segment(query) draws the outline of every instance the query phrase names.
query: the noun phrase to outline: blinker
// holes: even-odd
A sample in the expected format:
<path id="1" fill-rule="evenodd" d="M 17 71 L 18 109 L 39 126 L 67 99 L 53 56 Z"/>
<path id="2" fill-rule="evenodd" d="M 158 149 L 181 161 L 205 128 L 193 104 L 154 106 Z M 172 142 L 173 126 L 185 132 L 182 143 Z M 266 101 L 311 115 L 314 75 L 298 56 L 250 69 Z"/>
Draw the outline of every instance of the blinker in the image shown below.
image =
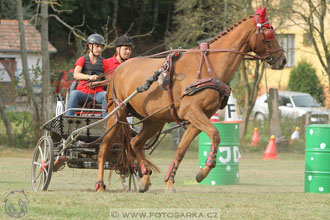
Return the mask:
<path id="1" fill-rule="evenodd" d="M 275 33 L 273 29 L 265 29 L 263 32 L 264 36 L 266 41 L 271 41 L 275 39 Z"/>

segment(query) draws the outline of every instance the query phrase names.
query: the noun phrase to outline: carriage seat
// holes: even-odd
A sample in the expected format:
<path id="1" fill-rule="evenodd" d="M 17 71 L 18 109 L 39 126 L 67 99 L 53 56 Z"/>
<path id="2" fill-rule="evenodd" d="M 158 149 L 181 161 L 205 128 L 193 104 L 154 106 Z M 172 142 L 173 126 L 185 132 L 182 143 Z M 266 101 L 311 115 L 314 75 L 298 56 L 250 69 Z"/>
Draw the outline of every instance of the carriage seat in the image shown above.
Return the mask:
<path id="1" fill-rule="evenodd" d="M 100 103 L 93 103 L 93 101 L 91 101 L 86 103 L 85 108 L 90 109 L 102 109 L 102 104 Z M 69 98 L 71 91 L 76 90 L 76 88 L 78 84 L 78 82 L 77 81 L 73 81 L 70 87 L 67 91 L 66 96 L 67 96 L 66 99 L 66 103 L 68 103 Z M 78 107 L 76 108 L 83 108 L 85 103 L 81 105 L 76 106 Z M 94 114 L 98 115 L 99 114 L 103 114 L 100 112 L 94 112 Z M 80 111 L 79 114 L 77 111 L 78 115 L 80 115 Z"/>

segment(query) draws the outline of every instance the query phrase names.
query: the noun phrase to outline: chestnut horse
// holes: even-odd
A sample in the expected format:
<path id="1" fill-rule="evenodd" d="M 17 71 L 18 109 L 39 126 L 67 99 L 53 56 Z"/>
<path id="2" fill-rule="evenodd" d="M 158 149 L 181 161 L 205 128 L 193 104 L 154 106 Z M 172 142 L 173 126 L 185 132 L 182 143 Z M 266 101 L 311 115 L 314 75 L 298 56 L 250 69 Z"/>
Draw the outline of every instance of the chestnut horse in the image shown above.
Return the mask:
<path id="1" fill-rule="evenodd" d="M 166 185 L 165 192 L 175 192 L 174 183 L 174 176 L 192 140 L 202 131 L 206 133 L 211 140 L 212 144 L 205 168 L 199 170 L 196 176 L 198 182 L 202 181 L 215 165 L 218 146 L 220 142 L 220 134 L 208 119 L 219 109 L 226 91 L 218 91 L 213 88 L 205 88 L 194 94 L 182 96 L 187 86 L 196 83 L 198 71 L 202 80 L 211 76 L 224 85 L 230 81 L 246 53 L 253 51 L 261 60 L 265 60 L 273 69 L 283 69 L 286 63 L 286 59 L 282 49 L 277 42 L 273 28 L 269 24 L 266 19 L 266 10 L 258 8 L 255 16 L 251 16 L 240 21 L 208 42 L 209 49 L 204 49 L 204 57 L 201 61 L 201 49 L 198 54 L 195 50 L 186 50 L 175 64 L 173 73 L 172 92 L 175 109 L 180 120 L 189 122 L 176 152 L 172 163 L 165 179 Z M 142 151 L 145 142 L 162 129 L 165 123 L 174 121 L 169 107 L 169 100 L 167 92 L 156 82 L 146 91 L 138 94 L 130 100 L 129 104 L 119 109 L 116 116 L 109 117 L 108 128 L 116 124 L 113 128 L 104 138 L 98 154 L 98 179 L 96 186 L 96 191 L 104 191 L 103 177 L 104 173 L 104 163 L 112 141 L 121 125 L 118 120 L 125 121 L 128 113 L 145 118 L 142 129 L 139 134 L 131 140 L 131 145 L 141 168 L 143 176 L 140 180 L 139 187 L 140 192 L 148 191 L 150 183 L 150 176 L 152 164 L 146 159 Z M 139 57 L 128 60 L 117 68 L 108 86 L 107 99 L 112 102 L 114 97 L 121 102 L 134 92 L 138 86 L 142 85 L 151 75 L 161 67 L 164 62 L 163 58 Z M 114 104 L 108 106 L 108 113 L 114 109 Z"/>

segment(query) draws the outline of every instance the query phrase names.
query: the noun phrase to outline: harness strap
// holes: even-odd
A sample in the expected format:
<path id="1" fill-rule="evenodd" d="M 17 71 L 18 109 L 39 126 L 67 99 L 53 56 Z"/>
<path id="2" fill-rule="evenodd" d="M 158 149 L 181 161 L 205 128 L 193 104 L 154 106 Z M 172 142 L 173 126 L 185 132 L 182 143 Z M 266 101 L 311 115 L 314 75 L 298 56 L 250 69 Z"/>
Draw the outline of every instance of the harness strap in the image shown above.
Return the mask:
<path id="1" fill-rule="evenodd" d="M 200 91 L 208 88 L 217 90 L 217 91 L 223 95 L 228 96 L 230 95 L 231 90 L 229 86 L 223 82 L 214 78 L 203 78 L 205 79 L 197 80 L 191 84 L 186 87 L 182 96 L 182 97 L 187 96 L 185 95 L 191 96 Z"/>
<path id="2" fill-rule="evenodd" d="M 180 124 L 182 121 L 178 116 L 177 112 L 175 108 L 172 91 L 172 82 L 174 70 L 174 64 L 176 60 L 178 60 L 181 55 L 179 52 L 176 52 L 172 53 L 167 56 L 165 61 L 161 68 L 161 71 L 166 73 L 167 74 L 166 79 L 167 77 L 166 84 L 164 85 L 167 91 L 169 101 L 170 105 L 170 110 L 172 118 L 174 119 L 177 124 Z"/>
<path id="3" fill-rule="evenodd" d="M 207 55 L 209 47 L 208 43 L 204 42 L 203 42 L 199 44 L 201 51 L 201 58 L 199 68 L 197 74 L 197 79 L 200 79 L 201 77 L 201 72 L 203 60 L 205 60 L 205 65 L 206 63 L 207 70 L 211 78 L 212 77 L 213 77 L 212 69 L 211 68 L 209 62 L 207 58 Z"/>

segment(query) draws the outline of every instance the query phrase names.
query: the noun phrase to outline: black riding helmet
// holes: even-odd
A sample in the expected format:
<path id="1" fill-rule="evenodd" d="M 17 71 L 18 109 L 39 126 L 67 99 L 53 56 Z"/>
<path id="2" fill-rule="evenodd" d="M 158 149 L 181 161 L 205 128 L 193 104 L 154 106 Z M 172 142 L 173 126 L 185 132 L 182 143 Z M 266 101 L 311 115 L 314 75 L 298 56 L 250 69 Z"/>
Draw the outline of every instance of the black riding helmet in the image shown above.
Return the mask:
<path id="1" fill-rule="evenodd" d="M 97 44 L 105 46 L 105 41 L 103 37 L 101 35 L 97 34 L 94 34 L 90 35 L 87 39 L 87 45 L 90 44 Z"/>
<path id="2" fill-rule="evenodd" d="M 121 36 L 118 38 L 117 39 L 115 42 L 115 47 L 124 46 L 129 46 L 133 47 L 133 43 L 131 38 L 127 36 L 123 35 L 124 36 Z"/>
<path id="3" fill-rule="evenodd" d="M 86 50 L 90 49 L 89 48 L 89 46 L 87 45 L 91 44 L 98 44 L 104 46 L 105 46 L 105 41 L 103 37 L 101 35 L 97 34 L 94 34 L 90 35 L 87 39 Z M 93 45 L 92 45 L 92 49 L 91 51 L 93 55 L 97 57 L 94 53 L 93 50 Z"/>

